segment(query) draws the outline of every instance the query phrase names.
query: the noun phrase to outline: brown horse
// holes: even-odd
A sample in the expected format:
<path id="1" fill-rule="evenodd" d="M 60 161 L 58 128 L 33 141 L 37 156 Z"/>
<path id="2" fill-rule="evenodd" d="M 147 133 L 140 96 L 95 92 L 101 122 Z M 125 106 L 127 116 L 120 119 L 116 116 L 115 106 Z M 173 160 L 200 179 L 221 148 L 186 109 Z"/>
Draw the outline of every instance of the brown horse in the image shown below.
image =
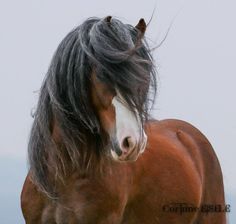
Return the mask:
<path id="1" fill-rule="evenodd" d="M 87 20 L 81 25 L 68 34 L 60 44 L 54 56 L 46 77 L 43 83 L 29 143 L 29 157 L 30 169 L 22 190 L 21 201 L 23 214 L 27 224 L 177 224 L 222 224 L 226 223 L 225 213 L 228 209 L 225 205 L 222 175 L 218 160 L 209 142 L 196 128 L 185 122 L 177 120 L 156 121 L 149 119 L 148 112 L 156 91 L 155 70 L 149 48 L 143 37 L 147 26 L 142 18 L 136 27 L 124 24 L 118 20 L 109 16 L 104 19 L 92 18 Z"/>

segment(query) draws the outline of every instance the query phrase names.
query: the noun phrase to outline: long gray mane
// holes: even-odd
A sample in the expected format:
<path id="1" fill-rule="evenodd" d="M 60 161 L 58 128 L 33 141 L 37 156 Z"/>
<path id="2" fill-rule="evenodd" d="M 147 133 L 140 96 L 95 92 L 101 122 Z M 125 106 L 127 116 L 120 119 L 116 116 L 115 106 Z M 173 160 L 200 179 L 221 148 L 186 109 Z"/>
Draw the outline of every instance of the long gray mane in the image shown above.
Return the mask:
<path id="1" fill-rule="evenodd" d="M 149 109 L 156 91 L 155 69 L 149 47 L 140 31 L 131 25 L 124 24 L 117 19 L 113 18 L 109 20 L 97 18 L 89 18 L 83 23 L 71 31 L 62 41 L 58 47 L 53 57 L 49 68 L 41 88 L 40 95 L 31 132 L 28 149 L 29 160 L 30 168 L 34 182 L 38 185 L 41 190 L 49 194 L 54 192 L 54 183 L 58 180 L 63 180 L 68 173 L 78 170 L 78 172 L 87 169 L 91 157 L 101 158 L 106 155 L 105 145 L 109 143 L 104 135 L 95 111 L 91 102 L 90 89 L 91 74 L 94 71 L 98 78 L 112 88 L 118 91 L 127 102 L 131 110 L 137 110 L 143 124 L 148 116 Z M 59 140 L 53 137 L 55 125 L 59 131 Z"/>

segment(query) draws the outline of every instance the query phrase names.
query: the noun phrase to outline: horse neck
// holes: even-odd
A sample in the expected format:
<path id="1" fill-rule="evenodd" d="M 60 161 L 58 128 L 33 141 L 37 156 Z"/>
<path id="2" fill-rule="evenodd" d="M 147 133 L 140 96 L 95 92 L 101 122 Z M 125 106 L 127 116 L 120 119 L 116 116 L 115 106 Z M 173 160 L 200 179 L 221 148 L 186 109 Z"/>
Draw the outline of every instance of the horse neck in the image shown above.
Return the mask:
<path id="1" fill-rule="evenodd" d="M 70 158 L 72 157 L 68 155 L 68 151 L 65 144 L 63 143 L 63 139 L 61 133 L 61 131 L 57 123 L 54 120 L 52 128 L 52 138 L 57 150 L 61 150 L 62 160 L 63 158 L 66 168 L 66 176 L 70 176 L 74 173 L 84 176 L 85 175 L 97 175 L 103 171 L 103 167 L 108 165 L 103 165 L 109 163 L 109 159 L 105 152 L 106 150 L 103 148 L 101 140 L 102 138 L 107 143 L 107 137 L 105 133 L 102 133 L 100 136 L 93 134 L 88 130 L 83 130 L 85 138 L 79 144 L 78 142 L 78 147 L 74 149 L 76 151 L 75 158 Z M 49 164 L 55 162 L 53 158 L 53 153 L 48 159 Z M 70 167 L 70 164 L 75 162 L 71 160 L 77 160 L 78 166 Z"/>

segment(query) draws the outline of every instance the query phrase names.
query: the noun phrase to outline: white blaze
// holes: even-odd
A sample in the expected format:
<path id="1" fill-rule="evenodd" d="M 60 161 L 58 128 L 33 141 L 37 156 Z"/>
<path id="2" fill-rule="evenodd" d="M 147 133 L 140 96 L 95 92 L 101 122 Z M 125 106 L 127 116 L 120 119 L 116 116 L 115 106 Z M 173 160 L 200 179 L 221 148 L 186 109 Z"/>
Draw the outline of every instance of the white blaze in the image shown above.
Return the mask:
<path id="1" fill-rule="evenodd" d="M 141 130 L 142 127 L 138 115 L 136 119 L 136 116 L 130 110 L 126 104 L 125 100 L 120 96 L 115 96 L 112 101 L 112 105 L 113 104 L 115 108 L 116 118 L 116 137 L 118 141 L 120 148 L 122 148 L 121 143 L 122 145 L 122 140 L 123 140 L 127 137 L 131 137 L 135 142 L 135 144 L 139 144 L 139 151 L 141 154 L 144 150 L 146 146 L 147 137 L 144 131 L 145 130 Z M 112 154 L 114 157 L 114 152 Z M 142 140 L 142 142 L 139 141 Z"/>

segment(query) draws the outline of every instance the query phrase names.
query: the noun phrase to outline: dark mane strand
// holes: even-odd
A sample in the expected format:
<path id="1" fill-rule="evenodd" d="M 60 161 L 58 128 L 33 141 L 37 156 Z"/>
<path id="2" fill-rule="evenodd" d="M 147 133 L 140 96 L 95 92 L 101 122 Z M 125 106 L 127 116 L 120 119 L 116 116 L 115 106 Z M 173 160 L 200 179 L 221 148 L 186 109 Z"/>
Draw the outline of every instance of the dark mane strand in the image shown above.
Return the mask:
<path id="1" fill-rule="evenodd" d="M 70 32 L 62 41 L 59 46 L 54 55 L 42 86 L 33 124 L 30 137 L 28 150 L 30 167 L 33 179 L 40 189 L 51 196 L 55 195 L 54 183 L 58 180 L 63 181 L 69 171 L 87 172 L 91 166 L 93 166 L 92 160 L 96 159 L 100 160 L 102 156 L 106 154 L 105 147 L 106 140 L 103 134 L 97 117 L 90 99 L 90 81 L 93 70 L 99 79 L 119 92 L 126 101 L 133 112 L 137 111 L 143 125 L 148 116 L 149 110 L 156 93 L 156 74 L 149 48 L 143 36 L 138 29 L 130 25 L 124 24 L 115 18 L 109 19 L 90 18 Z M 59 134 L 58 138 L 54 137 Z"/>

